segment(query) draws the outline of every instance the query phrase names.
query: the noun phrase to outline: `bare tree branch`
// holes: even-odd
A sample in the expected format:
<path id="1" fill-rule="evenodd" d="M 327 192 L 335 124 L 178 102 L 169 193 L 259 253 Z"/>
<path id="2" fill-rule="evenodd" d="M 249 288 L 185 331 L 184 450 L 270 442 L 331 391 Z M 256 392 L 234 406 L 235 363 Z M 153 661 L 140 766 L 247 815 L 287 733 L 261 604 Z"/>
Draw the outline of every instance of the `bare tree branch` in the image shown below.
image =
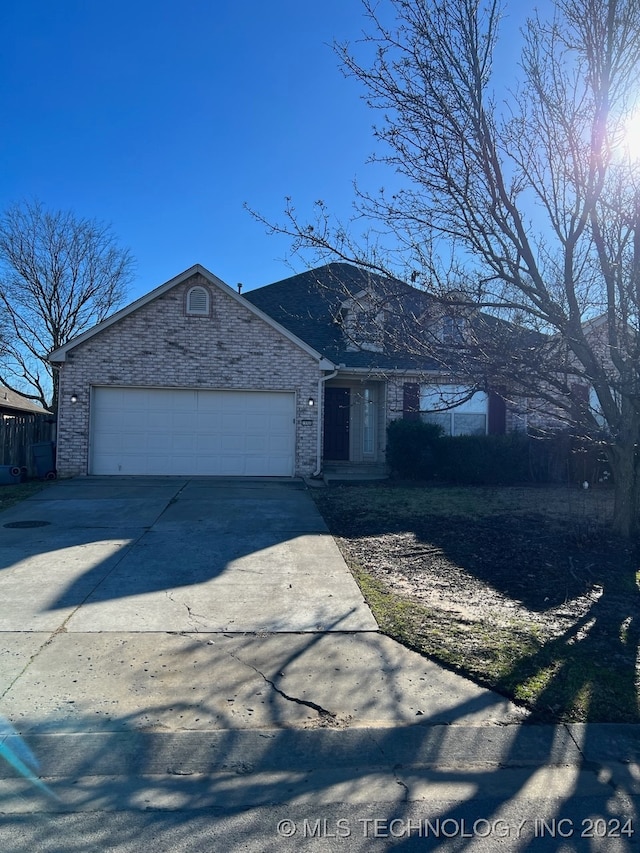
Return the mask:
<path id="1" fill-rule="evenodd" d="M 128 250 L 119 248 L 109 226 L 95 220 L 79 218 L 69 211 L 48 211 L 38 200 L 10 205 L 0 219 L 0 302 L 5 320 L 0 332 L 0 382 L 53 411 L 57 410 L 57 375 L 47 360 L 47 355 L 73 337 L 101 321 L 122 302 L 133 273 L 134 263 Z"/>
<path id="2" fill-rule="evenodd" d="M 410 338 L 412 346 L 435 355 L 475 388 L 488 379 L 503 381 L 513 399 L 542 401 L 580 430 L 592 430 L 604 421 L 609 438 L 608 449 L 616 483 L 615 526 L 628 534 L 636 528 L 640 498 L 636 448 L 640 440 L 640 162 L 624 153 L 625 127 L 637 106 L 640 71 L 640 4 L 635 0 L 555 0 L 549 20 L 535 13 L 523 28 L 521 64 L 502 90 L 492 68 L 500 32 L 503 8 L 499 0 L 363 0 L 369 27 L 362 44 L 336 46 L 344 71 L 361 85 L 368 105 L 382 117 L 373 132 L 379 146 L 373 159 L 392 168 L 401 186 L 391 194 L 356 192 L 356 215 L 348 226 L 334 221 L 321 202 L 310 221 L 300 218 L 289 199 L 283 223 L 269 227 L 291 237 L 293 252 L 313 252 L 316 259 L 343 259 L 426 288 L 432 298 L 444 300 L 454 289 L 477 318 L 463 350 L 451 355 L 438 345 L 427 320 Z M 577 402 L 572 387 L 591 388 L 597 402 Z M 356 224 L 369 223 L 364 235 L 355 235 Z"/>

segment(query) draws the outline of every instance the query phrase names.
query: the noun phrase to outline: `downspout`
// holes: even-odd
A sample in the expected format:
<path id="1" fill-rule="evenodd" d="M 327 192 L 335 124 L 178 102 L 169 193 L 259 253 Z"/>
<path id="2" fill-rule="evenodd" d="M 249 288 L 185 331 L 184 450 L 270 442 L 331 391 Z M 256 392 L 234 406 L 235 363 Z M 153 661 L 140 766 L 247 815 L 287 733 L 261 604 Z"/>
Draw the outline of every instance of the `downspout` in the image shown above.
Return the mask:
<path id="1" fill-rule="evenodd" d="M 323 405 L 324 401 L 323 384 L 327 381 L 335 377 L 339 371 L 336 369 L 331 373 L 318 379 L 318 396 L 317 419 L 317 439 L 316 462 L 316 469 L 311 476 L 314 478 L 319 477 L 322 470 L 322 447 Z"/>

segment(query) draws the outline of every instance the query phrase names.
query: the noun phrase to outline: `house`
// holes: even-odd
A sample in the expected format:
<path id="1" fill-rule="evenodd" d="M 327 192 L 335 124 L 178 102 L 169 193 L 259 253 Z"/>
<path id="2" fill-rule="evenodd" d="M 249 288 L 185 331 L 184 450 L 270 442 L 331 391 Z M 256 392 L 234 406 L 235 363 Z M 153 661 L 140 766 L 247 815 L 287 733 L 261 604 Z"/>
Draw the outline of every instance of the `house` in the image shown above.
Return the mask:
<path id="1" fill-rule="evenodd" d="M 4 418 L 35 414 L 46 415 L 50 413 L 32 400 L 4 386 L 0 386 L 0 418 Z"/>
<path id="2" fill-rule="evenodd" d="M 504 400 L 493 391 L 467 392 L 435 357 L 410 344 L 421 334 L 433 334 L 445 347 L 455 347 L 469 318 L 461 311 L 432 312 L 424 293 L 404 283 L 383 278 L 346 264 L 332 264 L 241 294 L 201 266 L 195 265 L 49 354 L 60 375 L 57 459 L 58 475 L 153 475 L 314 476 L 330 465 L 383 466 L 387 424 L 391 419 L 432 413 L 450 433 L 506 431 L 509 416 Z"/>
<path id="3" fill-rule="evenodd" d="M 507 427 L 507 409 L 503 398 L 493 391 L 478 391 L 472 394 L 455 380 L 450 368 L 452 351 L 461 346 L 464 326 L 473 319 L 453 303 L 449 312 L 423 291 L 397 280 L 386 278 L 345 263 L 333 263 L 248 292 L 246 298 L 295 334 L 305 340 L 335 366 L 329 375 L 324 375 L 322 470 L 358 465 L 379 466 L 384 465 L 387 425 L 392 419 L 420 417 L 440 423 L 446 433 L 504 433 Z M 447 351 L 447 369 L 441 356 Z"/>

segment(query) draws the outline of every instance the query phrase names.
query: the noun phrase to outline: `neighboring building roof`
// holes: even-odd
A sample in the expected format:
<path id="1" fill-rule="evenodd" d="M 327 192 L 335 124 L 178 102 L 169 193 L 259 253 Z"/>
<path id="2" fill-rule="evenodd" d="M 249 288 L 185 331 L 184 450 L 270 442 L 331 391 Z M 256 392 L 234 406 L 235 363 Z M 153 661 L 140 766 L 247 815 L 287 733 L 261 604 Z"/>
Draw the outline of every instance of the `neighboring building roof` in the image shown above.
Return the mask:
<path id="1" fill-rule="evenodd" d="M 4 413 L 11 412 L 29 414 L 51 414 L 50 412 L 32 400 L 25 397 L 3 386 L 0 386 L 0 412 Z"/>
<path id="2" fill-rule="evenodd" d="M 247 292 L 244 297 L 336 364 L 355 369 L 404 370 L 437 370 L 439 365 L 435 360 L 410 352 L 408 347 L 394 349 L 388 347 L 379 352 L 365 349 L 359 351 L 351 349 L 340 322 L 341 308 L 351 299 L 357 302 L 364 292 L 381 293 L 381 301 L 397 316 L 418 317 L 428 308 L 428 296 L 422 291 L 399 280 L 384 277 L 347 263 L 335 262 Z M 402 336 L 396 335 L 391 339 L 398 342 Z"/>

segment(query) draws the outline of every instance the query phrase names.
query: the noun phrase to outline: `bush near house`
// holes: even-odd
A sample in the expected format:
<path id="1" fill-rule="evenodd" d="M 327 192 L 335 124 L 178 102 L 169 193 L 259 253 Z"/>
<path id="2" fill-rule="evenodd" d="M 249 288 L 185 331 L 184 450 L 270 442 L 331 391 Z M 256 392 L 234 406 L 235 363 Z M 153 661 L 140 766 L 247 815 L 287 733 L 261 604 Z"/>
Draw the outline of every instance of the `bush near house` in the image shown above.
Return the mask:
<path id="1" fill-rule="evenodd" d="M 512 485 L 530 482 L 530 474 L 527 436 L 513 434 L 490 436 L 443 436 L 439 445 L 438 464 L 436 475 L 439 481 L 460 485 Z"/>
<path id="2" fill-rule="evenodd" d="M 573 434 L 570 430 L 562 430 L 551 433 L 543 431 L 532 431 L 528 437 L 528 451 L 531 482 L 576 485 L 586 482 L 590 485 L 612 485 L 613 479 L 606 457 L 606 437 L 587 437 Z"/>
<path id="3" fill-rule="evenodd" d="M 404 479 L 426 480 L 434 479 L 437 466 L 436 458 L 440 449 L 438 444 L 443 431 L 441 426 L 414 420 L 397 420 L 391 422 L 387 429 L 387 439 L 386 458 L 388 466 L 393 474 Z"/>
<path id="4" fill-rule="evenodd" d="M 602 443 L 573 435 L 567 430 L 554 432 L 513 433 L 508 435 L 444 436 L 440 425 L 408 420 L 397 420 L 388 425 L 387 462 L 393 476 L 403 479 L 461 485 L 511 485 L 533 483 L 603 484 L 611 481 Z"/>

